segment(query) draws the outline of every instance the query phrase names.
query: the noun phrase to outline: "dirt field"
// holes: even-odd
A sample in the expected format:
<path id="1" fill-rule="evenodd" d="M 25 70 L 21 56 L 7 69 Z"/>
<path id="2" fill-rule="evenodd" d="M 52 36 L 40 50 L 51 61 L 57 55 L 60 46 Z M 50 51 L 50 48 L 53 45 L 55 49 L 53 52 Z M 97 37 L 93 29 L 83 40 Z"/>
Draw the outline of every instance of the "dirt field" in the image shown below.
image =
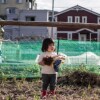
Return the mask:
<path id="1" fill-rule="evenodd" d="M 94 75 L 90 76 L 89 77 L 90 73 L 89 75 L 86 73 L 81 73 L 81 75 L 79 75 L 79 72 L 76 72 L 70 75 L 70 81 L 69 83 L 68 76 L 65 76 L 58 79 L 58 83 L 56 89 L 56 95 L 51 97 L 52 96 L 47 97 L 47 99 L 45 100 L 100 100 L 100 87 L 98 83 L 98 85 L 96 84 L 100 81 L 96 82 L 95 82 L 97 78 L 98 77 L 92 76 Z M 42 100 L 40 99 L 41 93 L 41 84 L 42 84 L 40 79 L 34 80 L 28 81 L 30 80 L 26 81 L 23 77 L 21 80 L 16 80 L 16 78 L 14 78 L 11 80 L 6 80 L 6 78 L 5 78 L 1 80 L 0 81 L 0 100 Z M 75 81 L 71 82 L 71 79 Z M 89 84 L 85 82 L 89 82 L 91 84 Z M 88 81 L 85 80 L 88 79 Z M 80 76 L 82 77 L 77 77 Z M 90 80 L 92 81 L 89 81 Z M 86 85 L 87 84 L 89 85 Z"/>
<path id="2" fill-rule="evenodd" d="M 16 79 L 14 83 L 14 81 L 5 81 L 5 82 L 3 81 L 0 85 L 0 100 L 42 100 L 40 99 L 41 89 L 41 81 L 37 81 L 33 82 L 35 81 L 30 82 L 21 80 L 19 81 L 18 79 L 16 82 Z M 61 86 L 57 85 L 56 90 L 56 95 L 52 97 L 47 97 L 47 100 L 100 100 L 100 87 L 89 87 L 91 86 L 86 87 L 72 86 L 73 85 L 65 86 Z"/>

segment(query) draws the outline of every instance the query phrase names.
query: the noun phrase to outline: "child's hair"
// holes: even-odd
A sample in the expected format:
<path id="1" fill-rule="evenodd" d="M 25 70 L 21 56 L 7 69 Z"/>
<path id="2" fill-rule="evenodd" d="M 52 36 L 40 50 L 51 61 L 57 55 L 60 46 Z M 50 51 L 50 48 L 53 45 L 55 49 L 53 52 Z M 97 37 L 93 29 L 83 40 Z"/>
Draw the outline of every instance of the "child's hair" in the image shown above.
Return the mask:
<path id="1" fill-rule="evenodd" d="M 54 45 L 54 41 L 50 38 L 46 38 L 43 40 L 42 49 L 41 47 L 42 52 L 46 52 L 48 50 L 48 46 L 53 43 Z"/>

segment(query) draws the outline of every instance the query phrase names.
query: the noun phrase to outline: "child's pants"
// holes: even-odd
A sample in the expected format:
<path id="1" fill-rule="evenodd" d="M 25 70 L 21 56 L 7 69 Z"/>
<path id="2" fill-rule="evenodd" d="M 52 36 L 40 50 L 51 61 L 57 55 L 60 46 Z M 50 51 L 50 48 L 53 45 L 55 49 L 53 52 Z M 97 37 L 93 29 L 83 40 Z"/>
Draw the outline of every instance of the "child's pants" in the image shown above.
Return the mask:
<path id="1" fill-rule="evenodd" d="M 54 91 L 55 90 L 56 80 L 57 82 L 56 78 L 57 80 L 56 75 L 57 74 L 42 74 L 42 82 L 43 80 L 42 90 L 47 90 L 48 86 L 50 87 L 50 91 Z"/>

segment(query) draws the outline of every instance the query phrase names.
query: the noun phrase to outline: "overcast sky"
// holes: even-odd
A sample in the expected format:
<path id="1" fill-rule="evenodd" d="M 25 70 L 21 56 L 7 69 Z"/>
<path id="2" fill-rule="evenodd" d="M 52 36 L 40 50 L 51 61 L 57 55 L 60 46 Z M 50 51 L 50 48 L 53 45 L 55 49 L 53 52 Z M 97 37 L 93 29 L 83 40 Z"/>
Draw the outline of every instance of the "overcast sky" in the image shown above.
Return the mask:
<path id="1" fill-rule="evenodd" d="M 77 5 L 79 5 L 86 8 L 94 11 L 98 13 L 100 13 L 100 0 L 54 0 L 54 10 L 59 11 L 61 11 L 74 6 Z M 51 11 L 52 7 L 52 0 L 35 0 L 37 1 L 37 5 L 38 9 L 50 9 Z"/>

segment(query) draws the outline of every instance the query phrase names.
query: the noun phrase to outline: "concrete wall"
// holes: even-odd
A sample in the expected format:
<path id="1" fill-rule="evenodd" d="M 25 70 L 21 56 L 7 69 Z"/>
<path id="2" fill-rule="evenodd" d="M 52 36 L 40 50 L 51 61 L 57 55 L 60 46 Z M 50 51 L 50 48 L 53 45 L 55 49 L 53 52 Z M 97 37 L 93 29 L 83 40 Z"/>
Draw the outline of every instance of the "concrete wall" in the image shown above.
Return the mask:
<path id="1" fill-rule="evenodd" d="M 5 36 L 4 34 L 5 38 L 6 39 L 10 39 L 14 40 L 15 38 L 29 36 L 39 36 L 44 38 L 45 37 L 49 37 L 50 32 L 51 33 L 50 29 L 51 30 L 50 26 L 49 28 L 47 27 L 40 27 L 26 26 L 5 26 Z M 15 14 L 8 14 L 7 16 L 7 20 L 14 20 L 12 19 L 17 18 L 19 22 L 20 21 L 26 21 L 26 16 L 30 16 L 35 17 L 35 21 L 43 21 L 48 22 L 49 20 L 48 15 L 49 17 L 49 11 L 47 10 L 20 10 L 18 14 L 17 15 Z"/>
<path id="2" fill-rule="evenodd" d="M 10 7 L 14 7 L 20 10 L 24 9 L 22 10 L 27 9 L 28 9 L 28 1 L 26 4 L 26 0 L 22 0 L 22 3 L 16 3 L 16 0 L 7 0 L 7 3 L 0 3 L 0 15 L 6 15 L 6 9 Z M 34 2 L 33 6 L 36 6 L 35 4 L 37 3 L 35 2 Z M 36 1 L 37 0 L 32 0 L 35 1 Z M 34 9 L 36 8 L 34 7 L 33 7 Z"/>

